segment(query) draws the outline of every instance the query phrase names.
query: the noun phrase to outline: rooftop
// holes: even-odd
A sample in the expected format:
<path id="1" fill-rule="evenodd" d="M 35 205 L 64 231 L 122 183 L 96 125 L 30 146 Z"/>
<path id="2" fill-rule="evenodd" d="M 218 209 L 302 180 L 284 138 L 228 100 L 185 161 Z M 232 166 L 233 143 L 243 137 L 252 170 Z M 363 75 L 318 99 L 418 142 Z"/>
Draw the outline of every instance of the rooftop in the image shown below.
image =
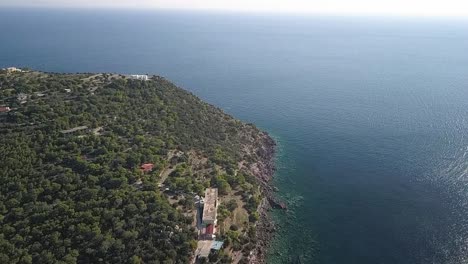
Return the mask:
<path id="1" fill-rule="evenodd" d="M 131 79 L 144 80 L 146 81 L 150 79 L 149 78 L 148 75 L 138 75 L 134 74 L 129 76 Z"/>
<path id="2" fill-rule="evenodd" d="M 213 241 L 212 246 L 211 248 L 215 250 L 220 250 L 222 247 L 224 242 L 222 241 Z"/>
<path id="3" fill-rule="evenodd" d="M 146 163 L 141 165 L 141 169 L 145 172 L 149 172 L 153 170 L 154 166 L 154 164 L 150 163 Z"/>
<path id="4" fill-rule="evenodd" d="M 207 258 L 209 256 L 212 246 L 212 241 L 208 241 L 204 240 L 206 241 L 198 241 L 198 246 L 196 251 L 196 255 L 199 257 L 203 257 Z"/>
<path id="5" fill-rule="evenodd" d="M 19 68 L 13 67 L 8 67 L 6 68 L 2 68 L 2 70 L 6 70 L 8 72 L 21 72 L 23 71 Z"/>
<path id="6" fill-rule="evenodd" d="M 9 107 L 1 106 L 0 107 L 0 112 L 9 112 L 11 109 Z"/>
<path id="7" fill-rule="evenodd" d="M 213 224 L 209 224 L 206 228 L 206 234 L 209 235 L 213 235 L 214 231 L 214 226 Z"/>
<path id="8" fill-rule="evenodd" d="M 205 192 L 204 206 L 203 211 L 203 222 L 214 222 L 216 219 L 217 202 L 218 194 L 218 189 L 216 188 L 207 188 Z"/>

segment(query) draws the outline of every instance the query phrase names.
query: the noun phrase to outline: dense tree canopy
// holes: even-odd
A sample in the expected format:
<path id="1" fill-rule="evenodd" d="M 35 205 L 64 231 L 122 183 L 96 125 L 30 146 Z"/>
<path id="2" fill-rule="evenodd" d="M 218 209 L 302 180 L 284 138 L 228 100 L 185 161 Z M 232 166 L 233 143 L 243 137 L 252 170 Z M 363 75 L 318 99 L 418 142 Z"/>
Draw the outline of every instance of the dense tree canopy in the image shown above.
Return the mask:
<path id="1" fill-rule="evenodd" d="M 0 73 L 0 104 L 12 108 L 10 112 L 0 114 L 0 263 L 187 263 L 196 245 L 192 219 L 170 204 L 158 188 L 159 172 L 168 164 L 167 155 L 172 150 L 184 151 L 195 150 L 205 155 L 209 163 L 229 170 L 236 167 L 239 161 L 253 159 L 242 151 L 246 141 L 253 145 L 259 130 L 236 120 L 162 78 L 154 77 L 149 81 L 131 80 L 121 75 L 51 74 L 30 72 L 26 73 Z M 217 185 L 223 193 L 233 187 L 244 184 L 246 176 L 229 173 L 223 176 L 213 173 L 207 183 L 193 177 L 185 180 L 192 173 L 182 166 L 173 172 L 168 179 L 169 186 L 200 194 L 207 184 Z M 143 163 L 153 163 L 155 167 L 151 173 L 143 173 L 138 167 Z M 259 202 L 255 200 L 248 205 L 252 211 Z M 182 155 L 176 163 L 183 163 L 186 158 Z M 236 205 L 232 201 L 231 210 Z"/>

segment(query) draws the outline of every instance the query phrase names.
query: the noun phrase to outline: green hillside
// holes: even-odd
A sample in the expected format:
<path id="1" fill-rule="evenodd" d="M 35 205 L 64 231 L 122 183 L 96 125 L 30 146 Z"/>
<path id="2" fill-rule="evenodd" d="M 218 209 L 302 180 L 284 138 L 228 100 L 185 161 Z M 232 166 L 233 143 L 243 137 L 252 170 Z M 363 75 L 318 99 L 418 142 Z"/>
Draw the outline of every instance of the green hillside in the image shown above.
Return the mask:
<path id="1" fill-rule="evenodd" d="M 271 139 L 252 125 L 242 123 L 160 77 L 153 77 L 148 81 L 131 80 L 125 76 L 109 74 L 54 74 L 35 72 L 0 72 L 0 106 L 10 107 L 0 115 L 0 263 L 188 263 L 196 246 L 192 197 L 210 186 L 217 187 L 230 203 L 224 203 L 235 210 L 221 212 L 221 223 L 226 223 L 220 234 L 229 250 L 248 252 L 255 242 L 255 223 L 258 219 L 257 208 L 262 197 L 256 178 L 269 173 L 269 145 L 273 144 Z M 145 173 L 139 168 L 146 163 L 154 164 L 153 171 Z M 230 214 L 232 211 L 246 214 L 246 220 Z M 222 251 L 219 260 L 229 261 Z"/>

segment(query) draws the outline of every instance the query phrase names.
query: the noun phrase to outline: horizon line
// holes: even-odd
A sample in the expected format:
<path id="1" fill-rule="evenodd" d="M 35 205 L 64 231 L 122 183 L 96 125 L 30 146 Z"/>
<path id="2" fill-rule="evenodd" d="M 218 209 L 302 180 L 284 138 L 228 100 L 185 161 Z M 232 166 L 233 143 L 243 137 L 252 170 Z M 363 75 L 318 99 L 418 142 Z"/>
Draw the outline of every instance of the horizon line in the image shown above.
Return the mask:
<path id="1" fill-rule="evenodd" d="M 251 14 L 264 15 L 280 15 L 289 16 L 293 15 L 302 16 L 319 16 L 342 17 L 371 17 L 394 18 L 423 18 L 456 19 L 468 20 L 468 14 L 459 14 L 455 15 L 439 14 L 405 13 L 383 12 L 344 12 L 322 11 L 316 11 L 306 10 L 302 11 L 294 10 L 286 10 L 282 11 L 274 10 L 257 10 L 237 9 L 215 8 L 188 8 L 166 7 L 159 7 L 155 6 L 141 7 L 131 5 L 129 6 L 49 6 L 33 5 L 29 6 L 19 5 L 0 5 L 0 8 L 17 9 L 32 10 L 36 9 L 65 10 L 76 10 L 117 11 L 163 11 L 211 13 Z"/>

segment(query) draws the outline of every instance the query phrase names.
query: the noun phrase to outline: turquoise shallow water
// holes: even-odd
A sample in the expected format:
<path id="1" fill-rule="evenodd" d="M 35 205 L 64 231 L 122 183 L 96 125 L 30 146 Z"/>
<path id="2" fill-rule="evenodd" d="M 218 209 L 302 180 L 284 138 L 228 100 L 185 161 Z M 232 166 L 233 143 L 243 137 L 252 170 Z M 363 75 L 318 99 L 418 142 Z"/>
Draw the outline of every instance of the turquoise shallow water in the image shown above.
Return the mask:
<path id="1" fill-rule="evenodd" d="M 467 174 L 468 128 L 468 21 L 390 18 L 298 17 L 209 13 L 36 10 L 0 10 L 0 66 L 26 66 L 45 71 L 78 72 L 156 73 L 165 76 L 209 102 L 246 121 L 252 122 L 269 131 L 279 142 L 278 167 L 275 183 L 279 188 L 278 195 L 287 200 L 290 210 L 286 213 L 273 213 L 280 229 L 270 251 L 269 263 L 318 263 L 331 264 L 350 263 L 367 264 L 468 263 L 468 178 Z"/>

